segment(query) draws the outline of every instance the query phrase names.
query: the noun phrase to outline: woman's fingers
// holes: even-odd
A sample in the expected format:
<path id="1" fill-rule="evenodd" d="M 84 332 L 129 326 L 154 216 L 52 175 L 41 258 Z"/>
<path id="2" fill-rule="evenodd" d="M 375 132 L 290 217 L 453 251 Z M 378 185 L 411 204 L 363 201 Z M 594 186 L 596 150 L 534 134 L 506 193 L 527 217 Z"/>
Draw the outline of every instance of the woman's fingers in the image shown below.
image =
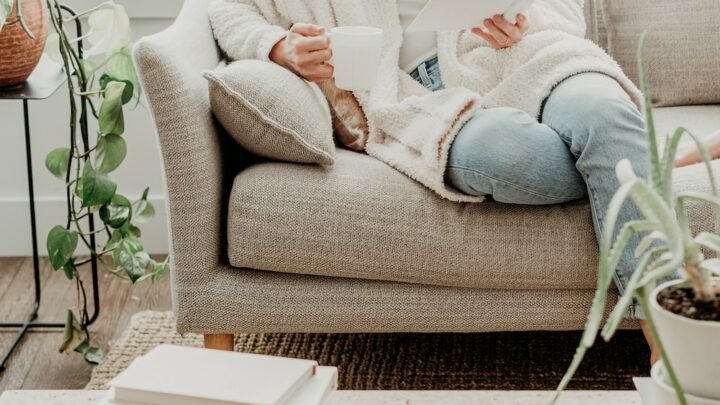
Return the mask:
<path id="1" fill-rule="evenodd" d="M 489 33 L 500 45 L 505 46 L 509 44 L 510 38 L 494 23 L 492 19 L 485 19 L 484 24 Z"/>
<path id="2" fill-rule="evenodd" d="M 507 21 L 504 16 L 500 15 L 495 15 L 492 20 L 495 26 L 504 34 L 514 42 L 517 42 L 521 40 L 523 34 L 518 26 Z"/>
<path id="3" fill-rule="evenodd" d="M 524 14 L 521 13 L 517 15 L 517 26 L 520 30 L 522 34 L 523 34 L 527 33 L 528 29 L 528 25 L 527 18 Z"/>
<path id="4" fill-rule="evenodd" d="M 527 18 L 522 14 L 517 14 L 517 24 L 512 24 L 505 19 L 503 15 L 497 15 L 490 19 L 484 20 L 485 30 L 481 28 L 475 28 L 471 31 L 486 40 L 491 46 L 497 49 L 507 48 L 521 41 L 524 35 L 528 31 Z"/>
<path id="5" fill-rule="evenodd" d="M 299 64 L 309 65 L 320 64 L 324 63 L 328 61 L 333 57 L 331 49 L 327 48 L 322 50 L 315 51 L 301 55 L 298 61 Z"/>
<path id="6" fill-rule="evenodd" d="M 313 37 L 306 37 L 298 38 L 295 42 L 295 48 L 296 52 L 301 53 L 305 53 L 314 51 L 323 50 L 327 49 L 330 45 L 330 41 L 328 37 L 324 36 L 315 36 Z"/>
<path id="7" fill-rule="evenodd" d="M 325 28 L 321 26 L 312 24 L 300 23 L 296 23 L 290 28 L 290 32 L 299 34 L 305 36 L 317 36 L 325 34 Z"/>
<path id="8" fill-rule="evenodd" d="M 334 67 L 329 64 L 321 64 L 315 66 L 313 70 L 308 72 L 307 74 L 303 75 L 306 79 L 313 82 L 317 82 L 330 79 L 333 77 Z"/>
<path id="9" fill-rule="evenodd" d="M 479 28 L 473 28 L 472 31 L 475 34 L 481 37 L 491 45 L 492 47 L 497 48 L 502 48 L 502 45 L 499 44 L 492 35 L 484 31 L 483 29 Z"/>

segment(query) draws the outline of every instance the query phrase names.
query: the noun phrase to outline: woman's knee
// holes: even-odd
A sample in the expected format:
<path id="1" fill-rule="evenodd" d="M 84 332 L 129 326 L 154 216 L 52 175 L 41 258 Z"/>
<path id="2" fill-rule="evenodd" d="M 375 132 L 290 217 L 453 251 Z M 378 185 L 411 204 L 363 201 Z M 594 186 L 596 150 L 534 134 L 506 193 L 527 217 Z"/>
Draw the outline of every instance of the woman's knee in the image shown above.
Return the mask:
<path id="1" fill-rule="evenodd" d="M 633 102 L 628 94 L 614 78 L 600 73 L 583 73 L 569 78 L 560 83 L 552 92 L 547 101 L 543 115 L 543 121 L 547 115 L 562 118 L 575 125 L 602 125 L 608 121 L 622 118 L 637 121 L 642 121 L 642 116 L 637 107 Z"/>
<path id="2" fill-rule="evenodd" d="M 523 112 L 508 107 L 481 111 L 458 134 L 450 150 L 446 179 L 450 185 L 467 194 L 474 195 L 492 195 L 497 201 L 520 204 L 551 204 L 568 201 L 583 197 L 586 191 L 583 180 L 575 168 L 575 162 L 566 145 L 552 129 L 539 123 Z"/>
<path id="3" fill-rule="evenodd" d="M 493 108 L 479 111 L 458 133 L 452 145 L 450 155 L 450 165 L 467 167 L 472 166 L 479 161 L 502 161 L 506 155 L 512 152 L 509 147 L 522 139 L 528 140 L 535 128 L 536 122 L 523 111 L 511 108 Z"/>

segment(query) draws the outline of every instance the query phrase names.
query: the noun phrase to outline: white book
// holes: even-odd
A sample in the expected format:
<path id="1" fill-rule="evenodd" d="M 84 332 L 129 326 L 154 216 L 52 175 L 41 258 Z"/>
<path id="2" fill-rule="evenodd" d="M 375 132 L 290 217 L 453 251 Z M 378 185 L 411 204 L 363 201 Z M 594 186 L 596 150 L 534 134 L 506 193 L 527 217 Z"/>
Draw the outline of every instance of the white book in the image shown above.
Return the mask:
<path id="1" fill-rule="evenodd" d="M 322 405 L 327 399 L 330 393 L 337 389 L 337 379 L 338 375 L 336 367 L 319 366 L 316 370 L 316 374 L 301 388 L 291 400 L 288 404 L 295 405 Z"/>
<path id="2" fill-rule="evenodd" d="M 483 21 L 495 15 L 504 15 L 508 21 L 515 23 L 517 14 L 527 12 L 534 0 L 429 0 L 413 22 L 407 27 L 406 32 L 422 32 L 470 29 L 476 27 L 484 28 Z"/>
<path id="3" fill-rule="evenodd" d="M 294 359 L 169 345 L 161 345 L 134 361 L 129 367 L 108 384 L 114 389 L 114 401 L 154 405 L 284 405 L 311 379 L 318 365 L 315 361 Z"/>
<path id="4" fill-rule="evenodd" d="M 337 379 L 338 375 L 336 367 L 327 367 L 319 366 L 316 370 L 316 374 L 302 386 L 294 396 L 289 400 L 288 405 L 323 405 L 328 399 L 330 393 L 337 389 Z M 98 405 L 146 405 L 145 403 L 133 402 L 117 399 L 114 388 L 111 388 Z"/>

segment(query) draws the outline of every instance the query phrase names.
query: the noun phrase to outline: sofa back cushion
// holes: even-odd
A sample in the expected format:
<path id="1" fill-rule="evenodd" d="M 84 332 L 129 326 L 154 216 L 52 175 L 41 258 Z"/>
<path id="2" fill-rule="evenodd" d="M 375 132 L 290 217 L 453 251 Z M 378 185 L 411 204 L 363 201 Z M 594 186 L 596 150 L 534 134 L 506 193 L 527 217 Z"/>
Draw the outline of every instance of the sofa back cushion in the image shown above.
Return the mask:
<path id="1" fill-rule="evenodd" d="M 602 15 L 607 33 L 607 49 L 636 84 L 638 79 L 637 51 L 639 39 L 644 30 L 649 29 L 645 45 L 645 59 L 654 105 L 661 106 L 720 103 L 720 5 L 720 1 L 716 0 L 606 0 L 595 2 L 602 5 Z"/>
<path id="2" fill-rule="evenodd" d="M 324 96 L 316 86 L 303 80 L 288 70 L 275 64 L 254 60 L 241 60 L 226 66 L 222 65 L 213 71 L 207 71 L 203 73 L 209 84 L 210 101 L 213 113 L 230 135 L 243 147 L 256 155 L 282 161 L 330 165 L 334 163 L 335 148 L 330 110 Z"/>

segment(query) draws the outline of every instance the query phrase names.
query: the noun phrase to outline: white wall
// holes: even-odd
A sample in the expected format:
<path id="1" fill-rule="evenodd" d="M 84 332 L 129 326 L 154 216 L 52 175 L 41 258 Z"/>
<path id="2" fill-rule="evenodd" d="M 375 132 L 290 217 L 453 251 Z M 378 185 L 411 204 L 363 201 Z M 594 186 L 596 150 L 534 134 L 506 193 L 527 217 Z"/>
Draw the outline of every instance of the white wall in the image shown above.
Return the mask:
<path id="1" fill-rule="evenodd" d="M 22 111 L 22 104 L 18 101 L 0 101 L 0 256 L 19 256 L 31 254 L 28 196 Z M 160 155 L 153 126 L 147 109 L 142 105 L 132 111 L 126 111 L 126 129 L 124 137 L 128 145 L 128 156 L 123 165 L 111 175 L 119 184 L 118 191 L 133 200 L 137 199 L 147 185 L 151 188 L 150 196 L 157 210 L 155 219 L 142 227 L 145 247 L 150 253 L 166 253 L 168 249 L 164 181 L 161 174 Z M 65 197 L 63 184 L 45 169 L 44 160 L 47 153 L 56 147 L 67 146 L 69 133 L 68 124 L 69 107 L 66 88 L 62 87 L 50 99 L 29 102 L 38 230 L 38 244 L 42 254 L 46 254 L 45 241 L 47 233 L 52 226 L 65 223 Z M 127 8 L 135 38 L 161 31 L 171 23 L 182 5 L 182 0 L 115 0 Z M 79 11 L 100 3 L 100 0 L 69 0 L 68 3 Z"/>

